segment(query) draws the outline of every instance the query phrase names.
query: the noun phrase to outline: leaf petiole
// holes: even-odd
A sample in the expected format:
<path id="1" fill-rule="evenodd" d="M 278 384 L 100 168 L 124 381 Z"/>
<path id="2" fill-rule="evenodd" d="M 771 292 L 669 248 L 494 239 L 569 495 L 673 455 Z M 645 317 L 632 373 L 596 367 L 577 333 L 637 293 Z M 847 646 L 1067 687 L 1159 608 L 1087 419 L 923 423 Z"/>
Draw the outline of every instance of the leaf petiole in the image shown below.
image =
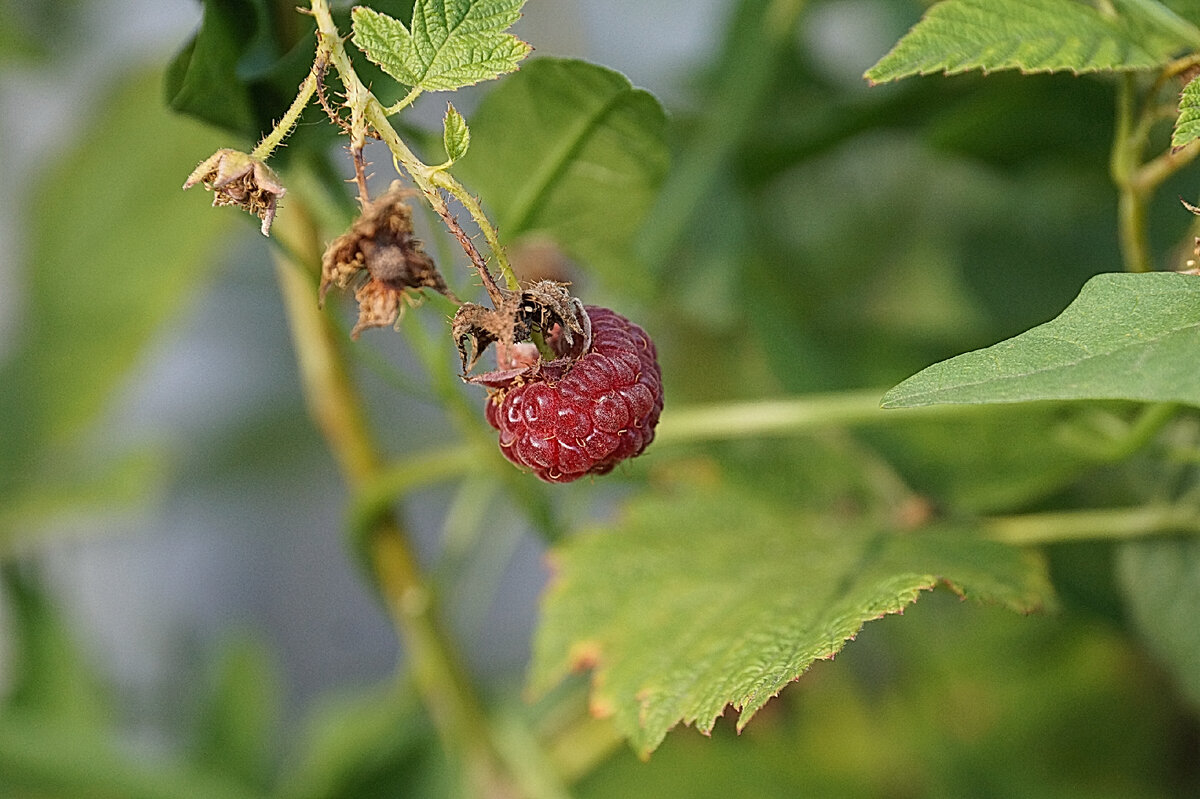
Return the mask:
<path id="1" fill-rule="evenodd" d="M 419 87 L 413 87 L 407 95 L 396 103 L 391 106 L 386 107 L 384 111 L 387 116 L 391 116 L 413 104 L 418 97 L 423 93 L 423 89 Z"/>

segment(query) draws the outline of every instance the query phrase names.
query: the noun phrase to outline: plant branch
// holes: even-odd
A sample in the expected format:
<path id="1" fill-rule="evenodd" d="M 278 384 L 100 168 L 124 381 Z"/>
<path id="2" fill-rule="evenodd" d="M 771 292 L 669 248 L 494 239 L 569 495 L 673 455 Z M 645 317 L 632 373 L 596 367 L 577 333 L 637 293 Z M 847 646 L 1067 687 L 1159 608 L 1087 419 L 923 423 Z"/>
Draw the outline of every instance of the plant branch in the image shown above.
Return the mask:
<path id="1" fill-rule="evenodd" d="M 253 158 L 265 161 L 274 151 L 294 128 L 300 116 L 317 89 L 319 64 L 319 59 L 300 86 L 298 93 L 290 106 L 277 124 L 259 143 L 249 155 Z"/>
<path id="2" fill-rule="evenodd" d="M 1118 191 L 1118 232 L 1123 261 L 1127 272 L 1149 272 L 1152 268 L 1146 229 L 1146 213 L 1147 187 L 1136 180 L 1145 139 L 1145 130 L 1135 119 L 1135 77 L 1124 73 L 1118 81 L 1116 129 L 1110 159 L 1110 173 Z"/>
<path id="3" fill-rule="evenodd" d="M 1172 505 L 1151 505 L 1131 508 L 1106 508 L 1091 510 L 1051 512 L 989 518 L 982 521 L 987 537 L 1009 544 L 1023 546 L 1090 540 L 1118 540 L 1142 538 L 1162 534 L 1200 534 L 1200 513 L 1195 508 Z"/>
<path id="4" fill-rule="evenodd" d="M 881 409 L 879 402 L 886 389 L 880 388 L 782 399 L 696 405 L 664 413 L 656 433 L 656 446 L 698 441 L 740 438 L 747 436 L 800 434 L 831 427 L 889 424 L 910 420 L 967 416 L 995 411 L 995 405 L 981 404 L 938 405 L 899 409 Z"/>
<path id="5" fill-rule="evenodd" d="M 360 546 L 401 640 L 415 683 L 448 752 L 459 758 L 471 791 L 478 796 L 523 796 L 498 751 L 481 705 L 438 618 L 433 591 L 427 583 L 408 544 L 408 539 L 390 506 L 376 509 Z M 277 256 L 277 273 L 283 295 L 309 409 L 328 444 L 350 489 L 357 495 L 370 494 L 385 473 L 363 413 L 363 402 L 345 366 L 335 325 L 318 308 L 315 298 L 321 243 L 302 203 L 292 204 L 287 223 L 277 233 L 289 246 Z"/>
<path id="6" fill-rule="evenodd" d="M 444 189 L 457 199 L 470 214 L 485 237 L 497 265 L 511 290 L 515 290 L 517 282 L 495 229 L 487 218 L 477 200 L 456 180 L 438 168 L 426 165 L 415 155 L 395 130 L 388 118 L 390 114 L 414 100 L 419 93 L 415 89 L 398 105 L 386 109 L 359 79 L 345 50 L 343 41 L 330 14 L 326 0 L 312 0 L 311 11 L 317 22 L 318 40 L 318 61 L 326 57 L 338 73 L 346 92 L 346 102 L 351 110 L 351 136 L 364 134 L 366 125 L 374 130 L 387 145 L 396 162 L 398 171 L 404 171 L 458 240 L 479 274 L 493 304 L 498 305 L 502 296 L 482 256 L 449 209 L 440 191 Z"/>

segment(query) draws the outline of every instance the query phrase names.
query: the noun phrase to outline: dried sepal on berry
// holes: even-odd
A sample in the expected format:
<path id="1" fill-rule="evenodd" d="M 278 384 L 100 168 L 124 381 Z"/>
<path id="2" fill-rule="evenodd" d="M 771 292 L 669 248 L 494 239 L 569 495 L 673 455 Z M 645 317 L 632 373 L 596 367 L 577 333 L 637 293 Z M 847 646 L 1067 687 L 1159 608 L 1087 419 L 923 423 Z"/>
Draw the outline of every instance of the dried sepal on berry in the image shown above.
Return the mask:
<path id="1" fill-rule="evenodd" d="M 319 296 L 322 303 L 330 286 L 346 288 L 360 281 L 354 293 L 359 306 L 359 316 L 351 334 L 356 339 L 365 328 L 395 325 L 406 306 L 420 304 L 420 289 L 429 288 L 454 298 L 430 256 L 423 251 L 422 243 L 414 235 L 411 210 L 405 200 L 407 193 L 395 183 L 390 190 L 369 204 L 347 232 L 335 239 L 324 252 Z"/>
<path id="2" fill-rule="evenodd" d="M 452 323 L 452 336 L 459 350 L 465 380 L 490 386 L 505 385 L 515 379 L 539 371 L 545 362 L 531 339 L 535 333 L 540 334 L 554 356 L 549 362 L 569 361 L 586 351 L 590 344 L 590 322 L 581 302 L 570 294 L 565 285 L 551 281 L 540 281 L 520 292 L 499 289 L 500 301 L 492 309 L 466 302 L 459 308 Z M 482 354 L 492 344 L 496 345 L 497 369 L 480 375 L 470 375 Z"/>
<path id="3" fill-rule="evenodd" d="M 238 206 L 260 218 L 262 235 L 269 235 L 270 228 L 276 213 L 278 201 L 287 191 L 274 172 L 262 161 L 243 152 L 231 149 L 221 149 L 197 166 L 182 187 L 186 190 L 199 183 L 214 193 L 213 206 Z"/>

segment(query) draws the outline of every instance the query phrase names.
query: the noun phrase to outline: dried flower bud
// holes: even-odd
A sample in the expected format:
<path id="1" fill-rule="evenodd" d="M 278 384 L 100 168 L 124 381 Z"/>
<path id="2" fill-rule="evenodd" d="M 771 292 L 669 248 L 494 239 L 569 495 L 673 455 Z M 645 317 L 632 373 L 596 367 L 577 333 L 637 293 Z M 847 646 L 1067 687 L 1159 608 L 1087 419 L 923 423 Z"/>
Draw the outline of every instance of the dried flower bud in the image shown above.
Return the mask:
<path id="1" fill-rule="evenodd" d="M 269 235 L 269 230 L 275 216 L 278 199 L 285 194 L 286 190 L 275 174 L 264 162 L 245 153 L 230 149 L 221 149 L 200 164 L 191 174 L 183 186 L 185 190 L 199 183 L 214 192 L 213 206 L 238 206 L 260 218 L 262 235 Z"/>
<path id="2" fill-rule="evenodd" d="M 423 251 L 421 242 L 414 237 L 410 208 L 404 201 L 406 192 L 397 185 L 369 204 L 348 231 L 333 241 L 324 253 L 320 291 L 321 302 L 332 285 L 345 289 L 354 281 L 364 279 L 354 293 L 359 305 L 359 317 L 351 335 L 356 339 L 365 328 L 394 324 L 403 312 L 402 301 L 412 306 L 420 301 L 419 288 L 430 288 L 454 298 L 431 258 Z"/>

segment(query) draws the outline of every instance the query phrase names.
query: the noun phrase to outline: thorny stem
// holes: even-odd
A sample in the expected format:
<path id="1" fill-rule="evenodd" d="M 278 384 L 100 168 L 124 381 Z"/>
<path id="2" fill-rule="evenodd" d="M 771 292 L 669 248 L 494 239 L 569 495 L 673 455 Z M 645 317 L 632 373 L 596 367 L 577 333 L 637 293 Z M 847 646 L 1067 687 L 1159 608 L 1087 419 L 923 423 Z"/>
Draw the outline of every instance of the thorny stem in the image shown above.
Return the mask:
<path id="1" fill-rule="evenodd" d="M 343 41 L 333 21 L 326 0 L 311 0 L 311 12 L 317 21 L 318 41 L 318 61 L 327 58 L 338 73 L 346 93 L 346 104 L 351 110 L 352 136 L 364 135 L 367 126 L 373 129 L 387 145 L 400 169 L 407 173 L 414 183 L 458 240 L 479 274 L 493 304 L 498 304 L 502 295 L 477 248 L 450 211 L 441 190 L 455 197 L 470 214 L 484 236 L 495 261 L 510 290 L 515 290 L 518 284 L 496 231 L 477 200 L 456 180 L 442 170 L 423 164 L 403 141 L 389 121 L 388 116 L 421 93 L 415 89 L 396 106 L 386 109 L 359 79 L 345 50 Z"/>
<path id="2" fill-rule="evenodd" d="M 283 141 L 294 128 L 300 116 L 317 89 L 318 81 L 317 71 L 320 65 L 315 65 L 300 86 L 298 93 L 290 106 L 273 129 L 269 132 L 251 152 L 250 157 L 260 160 L 266 160 Z"/>

